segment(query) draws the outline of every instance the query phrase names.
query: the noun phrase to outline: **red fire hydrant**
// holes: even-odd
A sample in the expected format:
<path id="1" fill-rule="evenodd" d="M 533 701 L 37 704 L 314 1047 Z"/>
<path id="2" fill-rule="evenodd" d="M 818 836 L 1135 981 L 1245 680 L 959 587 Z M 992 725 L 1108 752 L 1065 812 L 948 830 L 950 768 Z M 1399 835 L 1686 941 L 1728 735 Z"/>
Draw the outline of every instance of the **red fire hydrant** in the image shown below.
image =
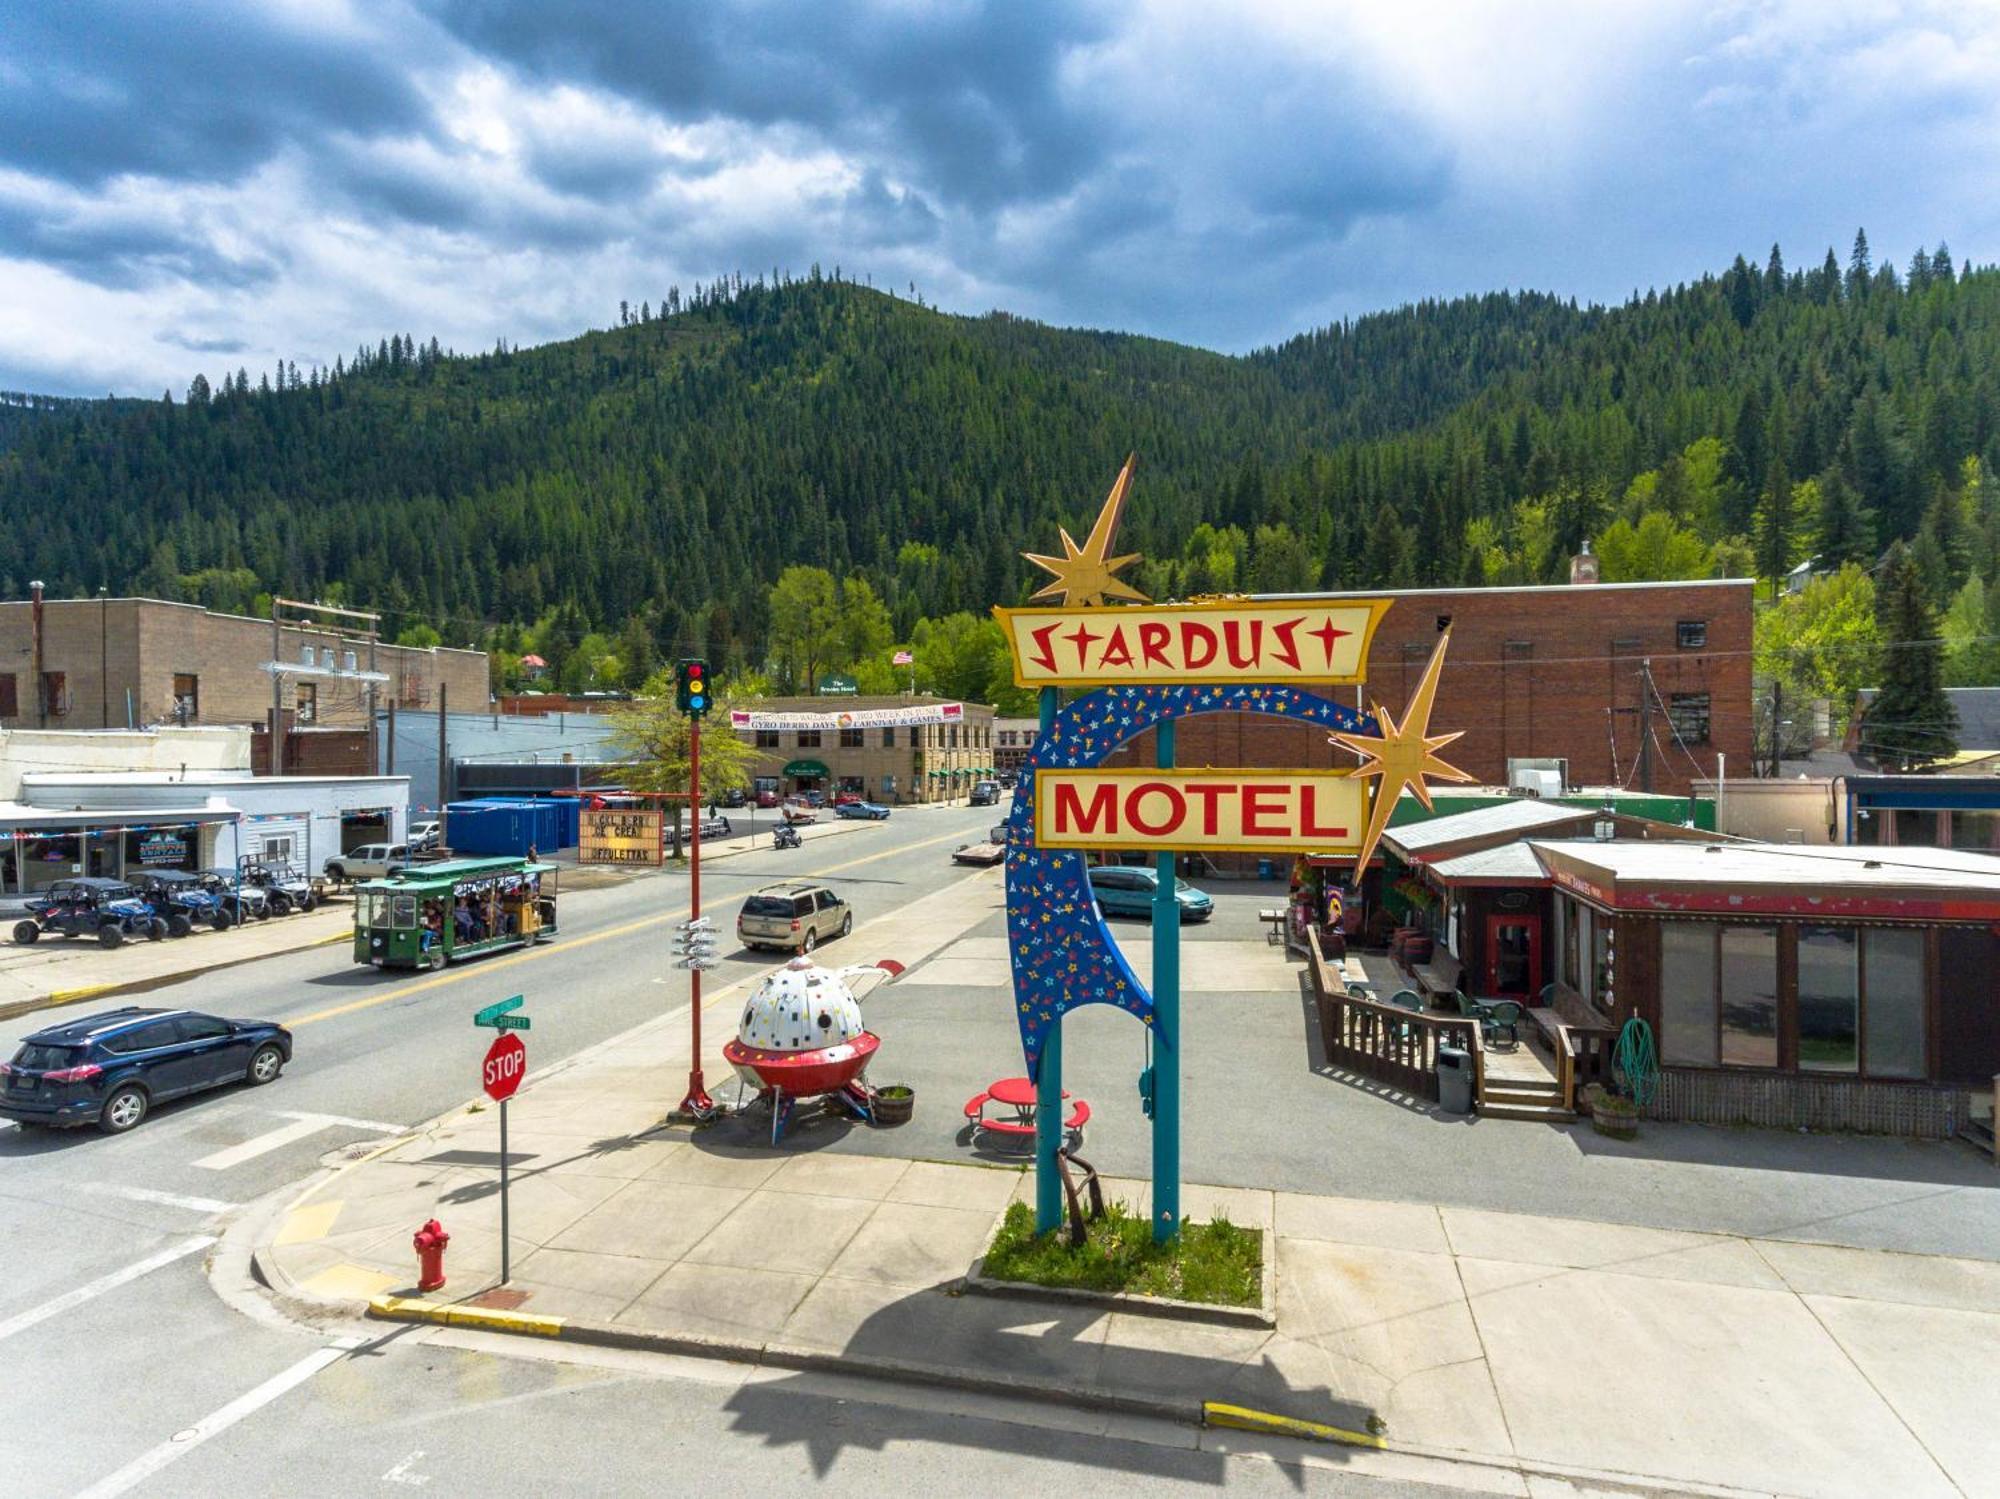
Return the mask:
<path id="1" fill-rule="evenodd" d="M 437 1220 L 432 1218 L 413 1237 L 413 1244 L 419 1258 L 420 1273 L 417 1290 L 427 1293 L 442 1288 L 446 1283 L 443 1265 L 444 1253 L 450 1237 Z"/>

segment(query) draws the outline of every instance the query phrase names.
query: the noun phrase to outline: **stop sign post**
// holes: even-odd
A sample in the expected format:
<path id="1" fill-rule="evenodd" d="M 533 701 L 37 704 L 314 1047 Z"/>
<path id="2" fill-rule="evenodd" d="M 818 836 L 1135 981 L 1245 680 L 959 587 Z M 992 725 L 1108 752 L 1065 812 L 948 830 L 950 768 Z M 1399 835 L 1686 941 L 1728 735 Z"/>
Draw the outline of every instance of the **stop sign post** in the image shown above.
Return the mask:
<path id="1" fill-rule="evenodd" d="M 501 1249 L 500 1284 L 506 1285 L 510 1278 L 509 1213 L 508 1100 L 518 1088 L 526 1073 L 526 1049 L 517 1032 L 507 1031 L 497 1037 L 487 1052 L 482 1066 L 482 1085 L 488 1096 L 499 1103 Z"/>

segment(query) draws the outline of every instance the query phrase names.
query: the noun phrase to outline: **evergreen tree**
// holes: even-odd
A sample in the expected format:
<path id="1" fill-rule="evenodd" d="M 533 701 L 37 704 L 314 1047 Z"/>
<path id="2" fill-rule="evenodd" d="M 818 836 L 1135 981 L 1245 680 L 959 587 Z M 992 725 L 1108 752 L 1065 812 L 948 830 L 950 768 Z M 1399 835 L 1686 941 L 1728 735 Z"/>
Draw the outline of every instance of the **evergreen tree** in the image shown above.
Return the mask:
<path id="1" fill-rule="evenodd" d="M 1851 300 L 1867 295 L 1872 273 L 1872 265 L 1867 237 L 1864 229 L 1857 229 L 1848 266 L 1846 291 Z"/>
<path id="2" fill-rule="evenodd" d="M 1854 489 L 1837 470 L 1830 470 L 1819 478 L 1819 508 L 1814 528 L 1814 551 L 1823 567 L 1833 569 L 1850 562 L 1865 564 L 1871 562 L 1875 554 L 1874 528 Z"/>
<path id="3" fill-rule="evenodd" d="M 1864 749 L 1878 761 L 1907 770 L 1956 754 L 1957 715 L 1943 688 L 1942 651 L 1937 614 L 1909 551 L 1897 542 L 1886 556 L 1877 590 L 1877 626 L 1882 644 L 1878 676 L 1880 687 L 1863 723 Z"/>

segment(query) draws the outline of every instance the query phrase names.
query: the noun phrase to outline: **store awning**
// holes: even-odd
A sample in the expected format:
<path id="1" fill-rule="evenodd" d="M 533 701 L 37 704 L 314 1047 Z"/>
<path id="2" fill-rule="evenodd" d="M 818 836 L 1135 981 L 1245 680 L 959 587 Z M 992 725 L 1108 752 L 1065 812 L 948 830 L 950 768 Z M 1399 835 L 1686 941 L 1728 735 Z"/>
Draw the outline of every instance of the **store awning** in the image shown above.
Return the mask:
<path id="1" fill-rule="evenodd" d="M 236 822 L 243 814 L 234 806 L 160 807 L 129 809 L 58 809 L 0 802 L 0 836 L 55 836 L 83 830 L 148 832 L 155 829 Z"/>
<path id="2" fill-rule="evenodd" d="M 783 767 L 782 775 L 794 777 L 815 777 L 824 778 L 830 775 L 829 768 L 822 762 L 810 759 L 798 759 L 789 762 Z"/>

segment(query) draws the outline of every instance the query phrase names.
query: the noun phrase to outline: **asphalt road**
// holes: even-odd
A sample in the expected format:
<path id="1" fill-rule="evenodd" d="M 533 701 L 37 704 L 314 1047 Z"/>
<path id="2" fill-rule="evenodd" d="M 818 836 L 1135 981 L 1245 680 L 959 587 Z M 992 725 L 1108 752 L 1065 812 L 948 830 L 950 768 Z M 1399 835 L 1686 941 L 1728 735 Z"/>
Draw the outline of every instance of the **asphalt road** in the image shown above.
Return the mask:
<path id="1" fill-rule="evenodd" d="M 0 1438 L 0 1490 L 14 1497 L 79 1493 L 301 1365 L 317 1347 L 293 1332 L 250 1320 L 218 1299 L 201 1270 L 205 1251 L 238 1210 L 320 1166 L 460 1104 L 477 1092 L 477 1064 L 492 1035 L 469 1024 L 473 1009 L 516 993 L 528 996 L 530 1067 L 545 1066 L 686 1002 L 686 975 L 670 967 L 671 924 L 687 913 L 687 879 L 669 873 L 564 898 L 556 942 L 430 974 L 386 974 L 353 965 L 340 945 L 285 955 L 160 989 L 133 1003 L 277 1019 L 295 1030 L 296 1058 L 281 1080 L 263 1089 L 227 1088 L 166 1105 L 127 1136 L 0 1129 Z M 848 895 L 859 923 L 965 874 L 949 864 L 950 849 L 992 823 L 991 808 L 912 812 L 783 854 L 765 847 L 704 867 L 704 908 L 728 934 L 741 896 L 774 878 L 821 875 Z M 717 985 L 769 968 L 774 956 L 741 954 L 727 939 Z M 378 1408 L 393 1411 L 404 1402 L 393 1363 L 371 1360 Z M 31 1016 L 0 1024 L 0 1053 L 48 1018 Z M 266 1492 L 334 1492 L 301 1472 L 296 1488 L 276 1479 Z M 243 1437 L 226 1432 L 205 1445 L 218 1461 Z M 138 1482 L 135 1491 L 188 1492 L 156 1475 Z M 684 1078 L 662 1079 L 662 1108 L 677 1102 Z"/>

